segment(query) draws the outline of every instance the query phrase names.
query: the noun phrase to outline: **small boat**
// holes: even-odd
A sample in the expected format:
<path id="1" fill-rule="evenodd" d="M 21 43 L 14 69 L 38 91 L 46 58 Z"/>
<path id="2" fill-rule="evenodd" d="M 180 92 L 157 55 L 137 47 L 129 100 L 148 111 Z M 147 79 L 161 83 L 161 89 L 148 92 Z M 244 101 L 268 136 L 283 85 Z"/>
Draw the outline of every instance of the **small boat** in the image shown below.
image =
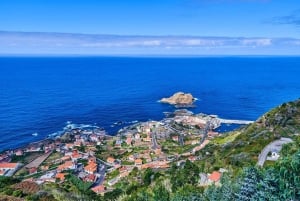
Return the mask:
<path id="1" fill-rule="evenodd" d="M 33 133 L 32 136 L 38 136 L 38 133 Z"/>

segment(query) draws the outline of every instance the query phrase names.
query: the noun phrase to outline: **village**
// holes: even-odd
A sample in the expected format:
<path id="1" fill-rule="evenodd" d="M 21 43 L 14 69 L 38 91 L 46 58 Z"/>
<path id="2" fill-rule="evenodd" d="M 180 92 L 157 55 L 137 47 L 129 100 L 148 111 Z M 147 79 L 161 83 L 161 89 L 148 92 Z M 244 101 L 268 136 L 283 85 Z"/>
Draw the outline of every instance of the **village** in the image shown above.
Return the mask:
<path id="1" fill-rule="evenodd" d="M 47 139 L 39 142 L 33 143 L 23 148 L 3 152 L 0 156 L 0 176 L 12 176 L 20 178 L 24 181 L 34 182 L 38 184 L 51 183 L 63 183 L 71 176 L 84 183 L 89 184 L 89 188 L 97 194 L 103 194 L 113 190 L 115 185 L 124 178 L 128 176 L 133 170 L 145 170 L 149 168 L 163 170 L 167 169 L 173 164 L 181 165 L 187 160 L 193 162 L 202 159 L 194 154 L 208 144 L 210 140 L 219 135 L 219 133 L 212 131 L 221 125 L 215 115 L 203 115 L 205 114 L 194 115 L 185 111 L 177 111 L 175 115 L 165 118 L 161 121 L 150 121 L 138 123 L 121 129 L 116 136 L 107 135 L 105 131 L 97 129 L 85 129 L 71 128 L 65 131 L 64 134 L 53 139 Z M 222 169 L 209 173 L 201 173 L 199 176 L 199 185 L 208 185 L 219 182 L 222 172 L 227 170 Z"/>

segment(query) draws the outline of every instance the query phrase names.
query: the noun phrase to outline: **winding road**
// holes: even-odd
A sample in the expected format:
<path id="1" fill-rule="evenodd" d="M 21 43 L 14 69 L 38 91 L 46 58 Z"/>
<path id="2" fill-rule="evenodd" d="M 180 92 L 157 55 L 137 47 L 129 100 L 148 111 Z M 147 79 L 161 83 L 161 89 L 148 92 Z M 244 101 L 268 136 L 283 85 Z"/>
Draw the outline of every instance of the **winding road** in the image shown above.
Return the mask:
<path id="1" fill-rule="evenodd" d="M 267 145 L 261 152 L 258 158 L 258 162 L 257 165 L 262 167 L 267 158 L 268 153 L 271 152 L 275 151 L 276 152 L 280 152 L 280 149 L 281 151 L 283 145 L 289 143 L 293 142 L 293 140 L 289 138 L 283 138 L 283 137 L 278 140 L 276 140 Z"/>

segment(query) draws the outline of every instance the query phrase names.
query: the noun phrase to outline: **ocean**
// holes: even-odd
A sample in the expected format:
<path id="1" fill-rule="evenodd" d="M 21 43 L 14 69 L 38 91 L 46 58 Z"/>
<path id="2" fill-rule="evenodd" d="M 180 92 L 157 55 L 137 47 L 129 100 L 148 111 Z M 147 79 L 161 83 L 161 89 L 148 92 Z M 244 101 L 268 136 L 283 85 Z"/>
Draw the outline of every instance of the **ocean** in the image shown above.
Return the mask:
<path id="1" fill-rule="evenodd" d="M 96 125 L 103 128 L 110 134 L 115 134 L 121 127 L 129 124 L 133 121 L 161 120 L 164 116 L 163 112 L 175 111 L 175 107 L 157 102 L 163 97 L 167 97 L 178 91 L 189 92 L 199 99 L 196 103 L 197 107 L 189 109 L 196 113 L 216 114 L 223 118 L 249 120 L 255 120 L 270 109 L 284 102 L 294 100 L 300 97 L 300 57 L 232 57 L 164 58 L 104 57 L 0 57 L 0 150 L 10 149 L 22 146 L 30 142 L 39 140 L 62 129 L 68 120 L 78 124 Z M 118 120 L 126 123 L 120 126 L 113 126 Z M 230 127 L 222 126 L 223 131 L 233 129 Z"/>

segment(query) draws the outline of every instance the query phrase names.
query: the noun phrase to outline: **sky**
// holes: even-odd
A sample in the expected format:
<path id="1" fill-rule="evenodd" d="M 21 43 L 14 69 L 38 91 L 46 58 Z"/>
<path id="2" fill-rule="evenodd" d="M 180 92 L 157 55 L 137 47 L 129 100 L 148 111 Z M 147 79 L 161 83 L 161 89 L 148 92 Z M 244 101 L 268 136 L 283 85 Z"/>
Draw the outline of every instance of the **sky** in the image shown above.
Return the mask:
<path id="1" fill-rule="evenodd" d="M 69 54 L 185 54 L 289 54 L 300 54 L 300 5 L 299 0 L 153 0 L 149 1 L 137 0 L 112 0 L 106 1 L 94 0 L 0 0 L 0 54 Z M 177 42 L 169 42 L 176 39 Z M 108 41 L 107 35 L 111 36 Z"/>

